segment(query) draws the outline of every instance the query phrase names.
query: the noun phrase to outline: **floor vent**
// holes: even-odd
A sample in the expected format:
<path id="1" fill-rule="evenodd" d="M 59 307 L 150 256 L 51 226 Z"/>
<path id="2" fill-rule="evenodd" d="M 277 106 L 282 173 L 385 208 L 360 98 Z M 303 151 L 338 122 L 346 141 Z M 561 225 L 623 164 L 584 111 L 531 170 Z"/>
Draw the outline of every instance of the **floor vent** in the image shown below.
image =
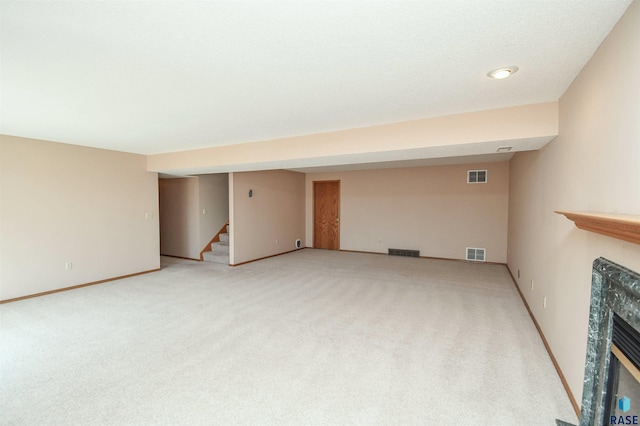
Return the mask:
<path id="1" fill-rule="evenodd" d="M 390 255 L 399 256 L 414 257 L 418 257 L 421 255 L 420 254 L 419 250 L 397 249 L 388 248 L 388 254 Z"/>
<path id="2" fill-rule="evenodd" d="M 466 250 L 466 260 L 475 261 L 480 261 L 484 262 L 486 258 L 486 250 L 483 248 L 471 248 L 467 247 Z"/>

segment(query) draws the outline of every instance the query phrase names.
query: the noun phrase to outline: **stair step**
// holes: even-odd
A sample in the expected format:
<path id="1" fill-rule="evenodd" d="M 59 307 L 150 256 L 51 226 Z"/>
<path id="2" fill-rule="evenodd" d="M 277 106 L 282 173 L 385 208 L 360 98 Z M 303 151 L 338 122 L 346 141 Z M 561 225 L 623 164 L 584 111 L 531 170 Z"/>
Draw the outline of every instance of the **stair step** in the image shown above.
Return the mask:
<path id="1" fill-rule="evenodd" d="M 215 242 L 211 244 L 211 250 L 212 252 L 229 254 L 229 242 Z"/>
<path id="2" fill-rule="evenodd" d="M 229 242 L 229 234 L 227 233 L 220 233 L 219 236 L 220 242 Z"/>
<path id="3" fill-rule="evenodd" d="M 219 253 L 215 252 L 211 251 L 213 252 L 204 252 L 203 255 L 203 260 L 209 262 L 223 264 L 228 265 L 229 263 L 229 255 L 227 254 Z"/>

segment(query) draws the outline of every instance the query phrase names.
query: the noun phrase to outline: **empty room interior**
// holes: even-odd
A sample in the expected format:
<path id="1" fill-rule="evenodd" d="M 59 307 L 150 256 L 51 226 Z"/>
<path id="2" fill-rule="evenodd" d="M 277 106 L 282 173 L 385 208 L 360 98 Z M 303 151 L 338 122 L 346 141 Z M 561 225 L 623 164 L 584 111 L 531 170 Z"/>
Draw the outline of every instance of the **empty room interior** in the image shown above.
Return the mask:
<path id="1" fill-rule="evenodd" d="M 632 0 L 539 1 L 217 2 L 60 2 L 3 0 L 0 4 L 0 424 L 247 424 L 552 425 L 636 424 L 640 411 L 640 357 L 617 340 L 626 329 L 640 354 L 640 52 L 640 1 Z"/>

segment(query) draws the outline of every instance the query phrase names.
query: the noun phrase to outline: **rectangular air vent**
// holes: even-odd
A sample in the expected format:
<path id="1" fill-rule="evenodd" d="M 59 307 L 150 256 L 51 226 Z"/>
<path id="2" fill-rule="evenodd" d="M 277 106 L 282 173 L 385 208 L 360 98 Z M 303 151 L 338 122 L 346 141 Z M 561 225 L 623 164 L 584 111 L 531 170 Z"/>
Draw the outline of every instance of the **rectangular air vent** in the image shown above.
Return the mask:
<path id="1" fill-rule="evenodd" d="M 487 181 L 487 170 L 468 170 L 467 173 L 467 183 L 486 183 Z"/>
<path id="2" fill-rule="evenodd" d="M 399 256 L 414 257 L 418 257 L 421 255 L 420 254 L 419 250 L 397 249 L 388 248 L 388 254 L 390 255 Z"/>
<path id="3" fill-rule="evenodd" d="M 482 248 L 471 248 L 467 247 L 466 250 L 466 260 L 475 261 L 480 261 L 484 262 L 486 258 L 486 249 Z"/>

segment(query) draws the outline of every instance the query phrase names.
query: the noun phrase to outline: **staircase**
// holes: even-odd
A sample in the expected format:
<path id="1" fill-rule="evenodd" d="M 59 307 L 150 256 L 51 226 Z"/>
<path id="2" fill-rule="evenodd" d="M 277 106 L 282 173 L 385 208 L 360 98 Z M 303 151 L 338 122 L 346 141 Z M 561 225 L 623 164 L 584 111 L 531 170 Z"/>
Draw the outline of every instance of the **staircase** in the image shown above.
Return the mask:
<path id="1" fill-rule="evenodd" d="M 224 229 L 222 229 L 226 232 L 220 232 L 215 239 L 219 239 L 219 241 L 212 242 L 210 245 L 210 251 L 203 251 L 201 255 L 203 260 L 204 261 L 229 265 L 229 242 L 228 223 Z"/>

